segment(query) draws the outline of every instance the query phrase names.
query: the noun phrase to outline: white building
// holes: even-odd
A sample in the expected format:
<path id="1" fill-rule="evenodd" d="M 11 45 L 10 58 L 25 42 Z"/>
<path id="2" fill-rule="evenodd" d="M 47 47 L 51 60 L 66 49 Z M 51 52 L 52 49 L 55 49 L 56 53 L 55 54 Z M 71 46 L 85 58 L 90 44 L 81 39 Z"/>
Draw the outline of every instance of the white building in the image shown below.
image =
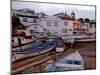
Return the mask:
<path id="1" fill-rule="evenodd" d="M 38 33 L 43 33 L 47 32 L 47 30 L 39 24 L 33 25 L 35 24 L 31 25 L 26 28 L 28 32 L 29 31 L 31 34 Z"/>
<path id="2" fill-rule="evenodd" d="M 34 25 L 39 24 L 39 17 L 40 19 L 42 15 L 46 15 L 42 13 L 37 13 L 39 14 L 35 13 L 35 11 L 27 8 L 25 9 L 20 9 L 18 10 L 12 9 L 12 13 L 15 13 L 18 18 L 19 18 L 21 22 L 24 26 L 28 26 L 32 24 L 36 24 Z"/>
<path id="3" fill-rule="evenodd" d="M 72 35 L 73 33 L 73 29 L 70 24 L 72 23 L 69 21 L 69 20 L 61 18 L 62 17 L 53 16 L 49 16 L 46 18 L 42 18 L 40 21 L 40 25 L 47 29 L 51 34 L 60 36 L 65 35 Z"/>
<path id="4" fill-rule="evenodd" d="M 24 26 L 28 26 L 32 24 L 36 24 L 34 25 L 39 24 L 39 17 L 38 16 L 30 15 L 31 16 L 27 15 L 23 15 L 17 14 L 17 15 L 19 18 L 21 22 Z"/>

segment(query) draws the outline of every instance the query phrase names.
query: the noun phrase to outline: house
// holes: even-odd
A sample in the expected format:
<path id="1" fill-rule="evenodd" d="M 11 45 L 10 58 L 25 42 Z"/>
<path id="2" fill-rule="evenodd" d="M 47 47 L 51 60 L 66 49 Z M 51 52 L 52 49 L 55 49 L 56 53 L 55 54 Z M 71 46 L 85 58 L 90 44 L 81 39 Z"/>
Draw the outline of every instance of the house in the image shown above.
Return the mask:
<path id="1" fill-rule="evenodd" d="M 40 25 L 46 29 L 47 29 L 48 33 L 51 34 L 56 35 L 60 35 L 61 33 L 61 19 L 55 16 L 49 16 L 45 18 L 42 18 L 40 21 Z"/>
<path id="2" fill-rule="evenodd" d="M 78 19 L 74 24 L 73 26 L 74 30 L 74 32 L 81 34 L 85 34 L 94 33 L 96 32 L 96 24 L 95 20 L 86 21 L 84 20 L 80 20 Z"/>
<path id="3" fill-rule="evenodd" d="M 76 21 L 77 20 L 74 20 L 65 16 L 64 17 L 60 17 L 63 22 L 65 26 L 66 29 L 67 27 L 66 32 L 64 35 L 69 35 L 69 36 L 73 35 L 73 30 L 74 32 L 73 25 Z M 66 24 L 67 22 L 67 26 Z"/>
<path id="4" fill-rule="evenodd" d="M 95 20 L 91 20 L 90 23 L 89 27 L 87 28 L 89 29 L 88 32 L 89 33 L 96 34 L 96 21 Z"/>
<path id="5" fill-rule="evenodd" d="M 21 9 L 17 10 L 13 9 L 12 12 L 13 13 L 17 14 L 16 15 L 20 20 L 23 25 L 26 26 L 33 24 L 39 24 L 39 15 L 36 14 L 35 11 L 27 8 L 25 9 Z"/>
<path id="6" fill-rule="evenodd" d="M 73 26 L 74 30 L 74 32 L 79 34 L 86 33 L 87 33 L 88 27 L 86 27 L 90 24 L 89 23 L 85 23 L 84 21 L 77 20 L 74 24 Z"/>
<path id="7" fill-rule="evenodd" d="M 42 26 L 48 30 L 49 34 L 51 34 L 59 36 L 68 35 L 72 35 L 73 33 L 73 24 L 75 20 L 71 19 L 73 18 L 68 18 L 65 16 L 66 17 L 62 16 L 57 17 L 59 16 L 49 16 L 46 18 L 44 18 L 40 20 L 40 22 L 41 26 Z"/>
<path id="8" fill-rule="evenodd" d="M 35 15 L 23 15 L 17 14 L 17 15 L 19 18 L 21 22 L 24 26 L 29 26 L 27 25 L 36 24 L 34 25 L 39 24 L 39 17 Z"/>

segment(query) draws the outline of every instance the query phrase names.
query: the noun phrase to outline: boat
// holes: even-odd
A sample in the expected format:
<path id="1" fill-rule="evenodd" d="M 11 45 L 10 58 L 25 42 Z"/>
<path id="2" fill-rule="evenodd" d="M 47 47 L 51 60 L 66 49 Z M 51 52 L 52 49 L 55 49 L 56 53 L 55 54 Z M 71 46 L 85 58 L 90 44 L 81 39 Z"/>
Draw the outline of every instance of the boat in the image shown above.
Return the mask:
<path id="1" fill-rule="evenodd" d="M 63 42 L 64 42 L 66 46 L 71 47 L 71 46 L 76 44 L 77 43 L 92 42 L 96 41 L 95 35 L 93 34 L 94 35 L 82 34 L 80 35 L 72 35 L 68 36 L 70 35 L 62 36 Z"/>
<path id="2" fill-rule="evenodd" d="M 24 30 L 20 31 L 22 30 L 18 31 L 17 31 L 13 33 L 12 34 L 12 50 L 14 51 L 20 49 L 25 49 L 31 47 L 32 47 L 33 43 L 35 42 L 36 38 L 34 38 L 30 33 L 29 35 L 28 31 Z M 27 36 L 27 34 L 28 34 L 28 35 Z"/>
<path id="3" fill-rule="evenodd" d="M 45 40 L 47 41 L 43 41 L 36 44 L 31 47 L 25 49 L 21 49 L 20 51 L 20 49 L 15 51 L 12 51 L 12 61 L 13 63 L 20 60 L 29 58 L 30 57 L 36 56 L 50 51 L 54 49 L 56 45 L 56 41 L 52 40 Z"/>
<path id="4" fill-rule="evenodd" d="M 59 39 L 58 37 L 56 47 L 56 52 L 64 52 L 65 50 L 65 45 L 60 37 Z"/>
<path id="5" fill-rule="evenodd" d="M 71 46 L 75 44 L 75 38 L 74 40 L 75 37 L 71 35 L 64 35 L 61 37 L 65 45 L 69 47 L 73 47 Z"/>
<path id="6" fill-rule="evenodd" d="M 83 39 L 75 39 L 75 42 L 78 43 L 82 43 L 91 42 L 95 42 L 96 40 L 96 38 L 83 38 L 85 39 L 81 38 Z"/>
<path id="7" fill-rule="evenodd" d="M 84 69 L 84 59 L 83 58 L 78 51 L 76 51 L 74 52 L 59 60 L 52 64 L 50 64 L 44 69 L 48 72 L 56 72 L 65 71 L 69 71 L 82 70 Z"/>

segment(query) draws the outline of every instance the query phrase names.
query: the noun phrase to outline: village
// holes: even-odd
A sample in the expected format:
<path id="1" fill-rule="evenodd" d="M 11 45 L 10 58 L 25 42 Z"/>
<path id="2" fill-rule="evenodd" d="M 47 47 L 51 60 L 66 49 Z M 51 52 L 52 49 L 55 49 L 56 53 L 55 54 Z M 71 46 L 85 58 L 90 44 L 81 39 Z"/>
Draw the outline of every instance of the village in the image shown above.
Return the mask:
<path id="1" fill-rule="evenodd" d="M 72 13 L 68 14 L 67 15 L 67 11 L 59 13 L 52 15 L 48 15 L 43 12 L 34 12 L 36 11 L 28 8 L 24 8 L 26 9 L 22 9 L 16 10 L 17 9 L 12 9 L 11 15 L 12 19 L 12 48 L 11 52 L 12 52 L 11 56 L 12 66 L 12 72 L 13 74 L 20 73 L 31 73 L 50 72 L 69 71 L 80 70 L 95 69 L 96 67 L 96 25 L 96 21 L 92 19 L 87 18 L 75 17 L 78 15 L 72 9 Z M 65 60 L 66 60 L 69 59 L 69 64 L 60 64 Z M 73 65 L 71 59 L 75 60 L 73 61 L 78 65 Z M 55 63 L 57 67 L 53 66 Z M 68 56 L 68 58 L 65 57 Z M 68 67 L 63 67 L 66 66 Z"/>

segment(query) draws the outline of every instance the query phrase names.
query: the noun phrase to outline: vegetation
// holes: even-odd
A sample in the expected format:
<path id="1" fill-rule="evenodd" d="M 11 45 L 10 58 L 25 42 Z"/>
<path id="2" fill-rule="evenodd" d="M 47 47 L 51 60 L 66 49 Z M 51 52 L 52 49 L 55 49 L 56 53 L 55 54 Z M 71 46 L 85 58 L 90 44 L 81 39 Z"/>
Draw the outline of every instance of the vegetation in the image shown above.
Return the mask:
<path id="1" fill-rule="evenodd" d="M 14 13 L 12 16 L 12 32 L 13 32 L 19 29 L 25 29 L 25 28 L 20 21 L 20 20 Z"/>

